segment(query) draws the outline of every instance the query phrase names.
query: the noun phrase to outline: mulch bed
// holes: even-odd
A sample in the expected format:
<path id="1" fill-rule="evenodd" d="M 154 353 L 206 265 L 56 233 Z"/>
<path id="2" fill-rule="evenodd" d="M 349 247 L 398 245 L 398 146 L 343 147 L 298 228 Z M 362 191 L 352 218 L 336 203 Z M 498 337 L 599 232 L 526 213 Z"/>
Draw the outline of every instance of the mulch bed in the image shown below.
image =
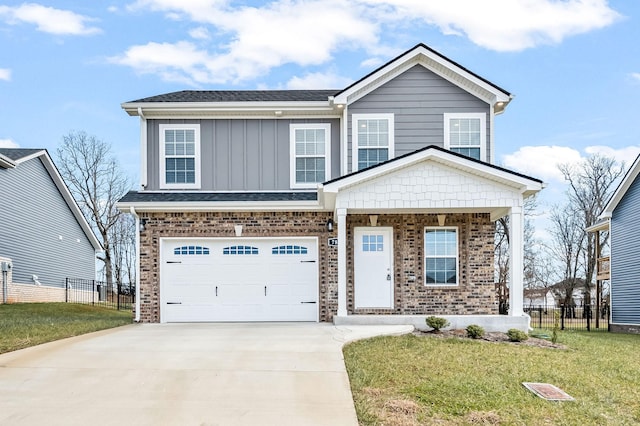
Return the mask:
<path id="1" fill-rule="evenodd" d="M 549 340 L 533 337 L 530 336 L 527 340 L 520 342 L 514 342 L 510 341 L 506 333 L 498 332 L 488 332 L 483 335 L 483 337 L 475 340 L 479 341 L 499 343 L 506 343 L 524 346 L 529 346 L 556 349 L 567 349 L 567 346 L 557 343 L 555 344 Z M 418 330 L 414 331 L 414 335 L 423 337 L 442 338 L 457 338 L 468 339 L 466 330 L 462 329 L 458 329 L 454 330 L 442 330 L 438 332 L 432 331 L 424 331 Z"/>

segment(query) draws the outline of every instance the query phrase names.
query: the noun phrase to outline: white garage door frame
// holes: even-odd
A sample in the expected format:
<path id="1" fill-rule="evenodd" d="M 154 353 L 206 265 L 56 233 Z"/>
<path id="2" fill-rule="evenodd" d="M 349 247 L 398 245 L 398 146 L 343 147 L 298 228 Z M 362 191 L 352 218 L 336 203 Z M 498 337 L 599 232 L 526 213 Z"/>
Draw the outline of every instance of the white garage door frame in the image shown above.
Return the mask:
<path id="1" fill-rule="evenodd" d="M 320 238 L 313 236 L 291 236 L 287 237 L 185 237 L 163 237 L 159 239 L 159 282 L 160 322 L 166 323 L 167 316 L 166 312 L 167 308 L 166 291 L 162 288 L 167 285 L 162 281 L 165 274 L 166 263 L 163 256 L 167 244 L 178 242 L 201 241 L 208 241 L 213 244 L 224 243 L 231 243 L 235 245 L 246 244 L 252 241 L 264 242 L 273 241 L 274 243 L 289 242 L 307 242 L 315 247 L 315 261 L 316 265 L 315 274 L 315 294 L 316 302 L 315 317 L 313 321 L 319 322 L 320 308 L 320 287 L 319 289 L 320 266 L 319 262 L 320 256 L 318 243 Z"/>

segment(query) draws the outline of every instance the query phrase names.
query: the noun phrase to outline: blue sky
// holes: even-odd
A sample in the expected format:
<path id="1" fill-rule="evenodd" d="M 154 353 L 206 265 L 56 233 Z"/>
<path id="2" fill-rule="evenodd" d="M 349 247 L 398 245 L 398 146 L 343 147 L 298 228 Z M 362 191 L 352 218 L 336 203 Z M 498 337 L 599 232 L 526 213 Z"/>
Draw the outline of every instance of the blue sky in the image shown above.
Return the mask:
<path id="1" fill-rule="evenodd" d="M 551 199 L 565 188 L 555 168 L 558 162 L 572 162 L 597 151 L 631 162 L 640 149 L 637 127 L 640 117 L 640 2 L 624 0 L 482 0 L 289 0 L 271 1 L 147 0 L 84 2 L 60 0 L 29 3 L 9 1 L 0 6 L 0 145 L 48 149 L 53 156 L 64 134 L 80 129 L 109 142 L 124 169 L 138 179 L 139 121 L 122 111 L 120 103 L 166 92 L 188 89 L 237 89 L 342 88 L 420 41 L 516 95 L 504 114 L 496 119 L 496 163 L 542 178 L 549 184 L 546 197 Z"/>

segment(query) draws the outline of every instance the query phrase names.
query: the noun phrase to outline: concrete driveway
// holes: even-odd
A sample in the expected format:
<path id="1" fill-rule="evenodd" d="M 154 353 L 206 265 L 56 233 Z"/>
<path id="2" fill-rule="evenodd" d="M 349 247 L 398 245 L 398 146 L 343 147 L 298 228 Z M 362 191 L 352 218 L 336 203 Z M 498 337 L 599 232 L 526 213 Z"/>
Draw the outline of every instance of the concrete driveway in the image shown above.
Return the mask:
<path id="1" fill-rule="evenodd" d="M 383 334 L 402 334 L 412 330 L 411 326 L 335 326 L 328 324 L 290 323 L 246 324 L 145 324 L 127 326 L 54 342 L 0 356 L 0 424 L 15 425 L 339 425 L 358 425 L 341 349 L 346 341 Z"/>

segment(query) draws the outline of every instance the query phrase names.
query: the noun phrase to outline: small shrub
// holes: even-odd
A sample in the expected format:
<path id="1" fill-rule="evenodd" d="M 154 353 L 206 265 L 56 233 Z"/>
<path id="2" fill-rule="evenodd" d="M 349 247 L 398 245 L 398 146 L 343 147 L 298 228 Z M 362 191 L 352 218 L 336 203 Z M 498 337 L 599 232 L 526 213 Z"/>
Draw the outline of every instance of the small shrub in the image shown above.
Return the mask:
<path id="1" fill-rule="evenodd" d="M 448 326 L 449 322 L 445 318 L 433 316 L 430 316 L 426 318 L 426 324 L 435 331 L 437 332 L 441 329 Z"/>
<path id="2" fill-rule="evenodd" d="M 524 332 L 520 330 L 516 329 L 510 329 L 507 331 L 507 335 L 510 341 L 515 342 L 521 342 L 527 340 L 529 336 Z"/>
<path id="3" fill-rule="evenodd" d="M 556 344 L 558 340 L 558 335 L 560 327 L 560 315 L 556 310 L 554 313 L 554 325 L 552 331 L 552 343 Z"/>
<path id="4" fill-rule="evenodd" d="M 478 339 L 482 337 L 485 333 L 484 329 L 480 326 L 475 324 L 471 324 L 473 325 L 470 325 L 466 328 L 467 336 L 474 339 Z"/>

